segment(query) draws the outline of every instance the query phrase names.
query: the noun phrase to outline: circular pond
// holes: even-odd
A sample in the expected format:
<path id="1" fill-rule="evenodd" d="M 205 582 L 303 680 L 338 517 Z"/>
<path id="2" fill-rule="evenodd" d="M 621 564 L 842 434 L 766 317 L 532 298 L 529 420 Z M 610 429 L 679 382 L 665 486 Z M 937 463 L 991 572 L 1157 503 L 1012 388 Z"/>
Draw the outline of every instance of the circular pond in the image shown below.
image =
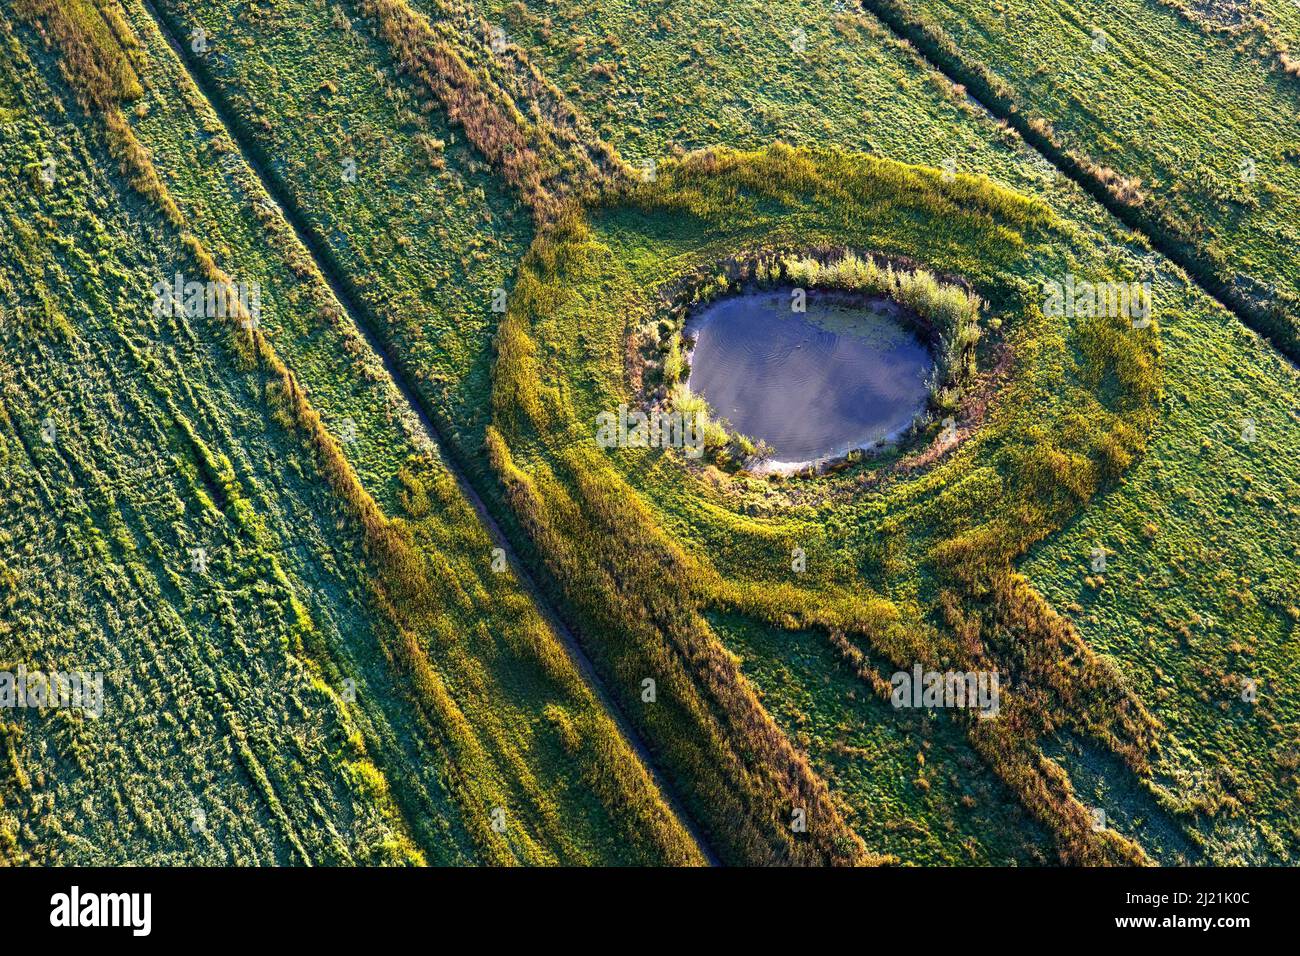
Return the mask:
<path id="1" fill-rule="evenodd" d="M 830 291 L 809 290 L 804 313 L 793 310 L 791 289 L 750 293 L 721 299 L 702 308 L 689 321 L 686 332 L 695 338 L 688 384 L 692 392 L 705 398 L 718 416 L 729 421 L 733 430 L 772 447 L 774 465 L 811 462 L 841 456 L 852 450 L 899 436 L 926 407 L 929 393 L 927 382 L 935 363 L 929 350 L 900 319 L 901 308 L 892 301 Z"/>

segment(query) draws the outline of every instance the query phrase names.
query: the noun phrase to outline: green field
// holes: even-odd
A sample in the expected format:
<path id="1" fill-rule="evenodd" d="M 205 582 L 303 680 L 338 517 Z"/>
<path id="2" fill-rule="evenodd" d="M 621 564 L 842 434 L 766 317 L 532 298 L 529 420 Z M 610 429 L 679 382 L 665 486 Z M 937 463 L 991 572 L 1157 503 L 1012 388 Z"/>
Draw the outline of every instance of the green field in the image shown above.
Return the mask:
<path id="1" fill-rule="evenodd" d="M 52 668 L 104 670 L 115 706 L 98 722 L 5 725 L 11 759 L 6 791 L 6 845 L 37 860 L 272 862 L 686 862 L 699 854 L 507 564 L 494 571 L 493 543 L 414 412 L 403 400 L 157 33 L 138 50 L 151 94 L 134 105 L 144 143 L 151 128 L 170 137 L 174 157 L 167 173 L 175 203 L 166 217 L 119 177 L 95 122 L 75 138 L 53 132 L 46 117 L 78 109 L 58 88 L 52 58 L 14 59 L 9 87 L 27 117 L 12 141 L 33 169 L 55 147 L 62 162 L 51 193 L 16 192 L 5 236 L 15 307 L 6 317 L 7 458 L 6 625 L 17 655 Z M 242 337 L 234 319 L 147 323 L 152 277 L 201 273 L 191 222 L 242 281 L 257 281 L 266 292 L 256 336 Z M 58 438 L 46 449 L 38 436 L 44 416 L 55 420 Z M 191 840 L 193 806 L 202 811 L 204 840 Z M 193 573 L 193 546 L 207 549 L 205 574 Z"/>
<path id="2" fill-rule="evenodd" d="M 0 858 L 15 863 L 1295 865 L 1300 859 L 1300 306 L 1300 13 L 1282 1 L 1247 5 L 929 0 L 632 3 L 621 0 L 17 0 L 0 19 L 0 344 L 0 670 L 103 672 L 105 713 L 0 709 Z M 902 444 L 789 475 L 763 473 L 750 442 L 714 422 L 700 460 L 668 448 L 599 448 L 595 421 L 613 408 L 686 409 L 683 323 L 696 304 L 755 287 L 886 291 L 932 324 L 944 374 L 923 417 Z M 891 675 L 913 669 L 1000 674 L 999 714 L 891 706 Z M 1052 309 L 1043 283 L 1149 283 L 1152 321 Z M 257 316 L 159 312 L 154 288 L 174 278 L 256 285 Z"/>

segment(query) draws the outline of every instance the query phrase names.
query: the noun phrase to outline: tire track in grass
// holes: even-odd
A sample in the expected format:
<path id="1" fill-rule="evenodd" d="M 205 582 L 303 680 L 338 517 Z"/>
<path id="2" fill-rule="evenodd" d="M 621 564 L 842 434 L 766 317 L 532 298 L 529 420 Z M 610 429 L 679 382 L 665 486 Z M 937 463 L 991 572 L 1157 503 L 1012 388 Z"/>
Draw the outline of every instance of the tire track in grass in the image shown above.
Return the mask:
<path id="1" fill-rule="evenodd" d="M 1100 204 L 1129 230 L 1141 235 L 1152 248 L 1179 268 L 1194 286 L 1271 345 L 1294 368 L 1300 371 L 1300 329 L 1295 318 L 1284 315 L 1280 299 L 1276 304 L 1277 316 L 1249 301 L 1218 274 L 1190 239 L 1179 236 L 1176 226 L 1169 225 L 1167 235 L 1137 207 L 1119 200 L 1088 168 L 1090 158 L 1057 144 L 1050 135 L 1035 128 L 1034 119 L 994 87 L 1001 80 L 981 64 L 971 65 L 963 61 L 947 33 L 936 32 L 906 8 L 901 0 L 858 0 L 864 12 L 880 23 L 894 38 L 910 47 L 921 61 L 952 84 L 963 87 L 973 102 L 990 116 L 1011 128 L 1025 145 Z"/>
<path id="2" fill-rule="evenodd" d="M 411 384 L 398 361 L 367 320 L 367 315 L 345 274 L 336 269 L 326 246 L 289 195 L 266 170 L 265 157 L 259 145 L 248 137 L 220 90 L 208 80 L 202 63 L 196 62 L 180 41 L 169 20 L 148 0 L 139 0 L 199 90 L 212 107 L 241 156 L 309 256 L 349 318 L 380 361 L 394 387 L 415 416 L 424 433 L 494 543 L 503 552 L 519 584 L 561 642 L 580 675 L 650 775 L 663 798 L 710 865 L 719 865 L 718 859 L 699 828 L 658 769 L 646 744 L 603 686 L 592 663 L 568 625 L 550 602 L 477 490 L 460 455 L 445 439 L 426 401 Z"/>

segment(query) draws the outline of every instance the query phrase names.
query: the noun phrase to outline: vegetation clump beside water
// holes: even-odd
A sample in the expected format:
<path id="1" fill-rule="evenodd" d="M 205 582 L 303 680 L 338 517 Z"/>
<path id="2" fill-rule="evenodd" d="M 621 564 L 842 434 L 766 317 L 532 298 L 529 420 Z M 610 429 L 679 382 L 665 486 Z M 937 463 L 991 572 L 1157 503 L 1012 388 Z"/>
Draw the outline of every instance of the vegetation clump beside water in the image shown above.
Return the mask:
<path id="1" fill-rule="evenodd" d="M 938 381 L 958 387 L 970 379 L 976 368 L 976 347 L 981 337 L 980 314 L 983 303 L 979 297 L 958 285 L 942 282 L 926 269 L 896 270 L 891 262 L 881 268 L 871 256 L 861 257 L 849 252 L 836 260 L 824 262 L 812 257 L 782 260 L 779 272 L 770 271 L 764 279 L 768 284 L 785 283 L 813 288 L 822 287 L 862 293 L 898 302 L 921 322 L 921 329 L 932 343 L 937 359 Z"/>

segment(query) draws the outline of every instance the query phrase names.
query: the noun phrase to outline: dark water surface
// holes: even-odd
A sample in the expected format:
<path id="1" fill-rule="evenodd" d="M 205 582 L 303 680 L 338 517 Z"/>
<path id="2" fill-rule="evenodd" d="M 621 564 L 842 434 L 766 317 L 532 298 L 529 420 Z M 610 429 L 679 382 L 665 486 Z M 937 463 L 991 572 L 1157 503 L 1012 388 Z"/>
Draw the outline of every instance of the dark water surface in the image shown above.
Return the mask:
<path id="1" fill-rule="evenodd" d="M 841 293 L 809 291 L 805 313 L 792 313 L 790 289 L 729 297 L 707 305 L 688 321 L 687 332 L 696 337 L 688 384 L 692 391 L 704 397 L 718 416 L 729 420 L 734 430 L 773 446 L 777 462 L 801 462 L 839 455 L 901 433 L 927 405 L 927 380 L 934 363 L 928 348 L 897 319 L 899 306 L 886 300 L 867 301 Z"/>

